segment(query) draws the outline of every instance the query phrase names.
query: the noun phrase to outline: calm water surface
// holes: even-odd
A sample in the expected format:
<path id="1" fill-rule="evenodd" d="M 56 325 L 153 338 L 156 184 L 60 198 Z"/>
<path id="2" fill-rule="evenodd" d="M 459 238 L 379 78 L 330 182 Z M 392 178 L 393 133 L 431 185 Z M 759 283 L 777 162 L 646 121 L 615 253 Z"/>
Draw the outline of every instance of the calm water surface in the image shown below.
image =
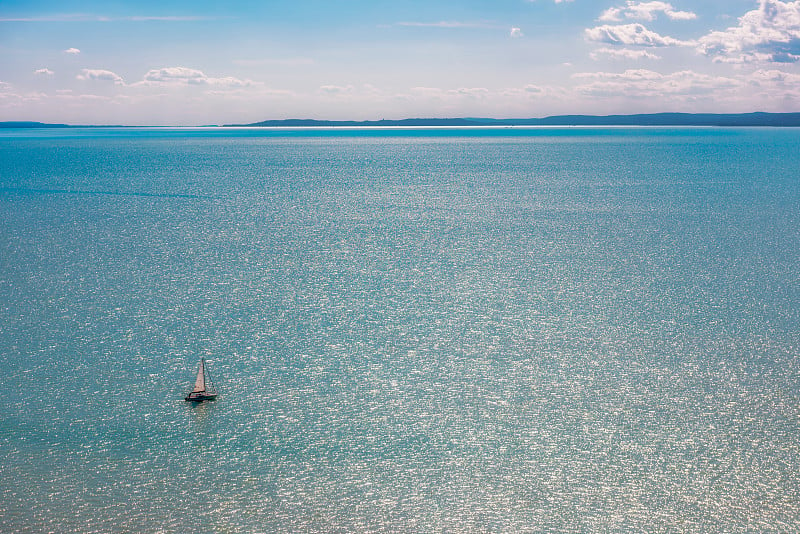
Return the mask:
<path id="1" fill-rule="evenodd" d="M 0 404 L 0 532 L 796 532 L 800 526 L 800 131 L 789 129 L 544 129 L 292 130 L 167 129 L 13 130 L 0 132 Z M 206 357 L 222 394 L 217 402 L 192 405 L 184 402 L 200 356 Z"/>

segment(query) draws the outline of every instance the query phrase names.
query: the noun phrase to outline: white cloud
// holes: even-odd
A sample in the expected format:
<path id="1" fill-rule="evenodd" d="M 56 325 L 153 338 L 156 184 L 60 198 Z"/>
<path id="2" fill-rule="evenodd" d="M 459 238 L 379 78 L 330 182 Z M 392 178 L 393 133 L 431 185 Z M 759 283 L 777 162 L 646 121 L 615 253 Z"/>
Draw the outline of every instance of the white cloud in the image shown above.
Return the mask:
<path id="1" fill-rule="evenodd" d="M 100 69 L 83 69 L 81 74 L 77 75 L 77 79 L 88 81 L 110 81 L 117 85 L 124 85 L 123 78 L 111 71 Z"/>
<path id="2" fill-rule="evenodd" d="M 623 9 L 614 7 L 606 9 L 600 16 L 598 20 L 606 22 L 619 22 L 623 20 Z"/>
<path id="3" fill-rule="evenodd" d="M 40 75 L 50 76 L 54 74 L 54 72 L 47 68 L 42 68 L 34 71 L 35 74 Z"/>
<path id="4" fill-rule="evenodd" d="M 409 90 L 412 96 L 418 97 L 429 98 L 437 98 L 441 96 L 444 92 L 443 90 L 438 88 L 417 86 L 418 87 L 413 87 Z"/>
<path id="5" fill-rule="evenodd" d="M 800 74 L 787 73 L 779 70 L 757 70 L 748 76 L 748 79 L 753 83 L 757 85 L 765 84 L 786 87 L 791 87 L 800 91 Z"/>
<path id="6" fill-rule="evenodd" d="M 481 87 L 467 88 L 465 87 L 453 89 L 448 89 L 425 87 L 415 87 L 409 90 L 413 96 L 418 98 L 433 99 L 451 99 L 455 98 L 482 99 L 488 97 L 491 93 L 489 89 Z"/>
<path id="7" fill-rule="evenodd" d="M 264 87 L 251 87 L 246 87 L 219 90 L 211 89 L 204 91 L 206 95 L 214 97 L 222 97 L 228 101 L 235 99 L 247 102 L 251 102 L 255 99 L 266 98 L 272 99 L 279 98 L 290 98 L 298 96 L 295 92 L 287 90 L 275 89 Z"/>
<path id="8" fill-rule="evenodd" d="M 498 97 L 502 98 L 503 105 L 512 105 L 516 102 L 524 105 L 523 110 L 532 102 L 540 102 L 546 100 L 559 100 L 567 94 L 566 87 L 546 86 L 535 84 L 528 84 L 522 87 L 516 87 L 503 89 L 489 95 L 492 98 L 486 98 L 490 102 L 495 101 Z"/>
<path id="9" fill-rule="evenodd" d="M 237 87 L 243 87 L 257 85 L 252 80 L 243 80 L 233 77 L 224 77 L 218 78 L 210 77 L 200 70 L 184 67 L 168 67 L 159 69 L 152 69 L 145 74 L 143 81 L 138 84 L 141 85 L 187 86 L 187 85 L 210 86 Z"/>
<path id="10" fill-rule="evenodd" d="M 634 6 L 629 0 L 628 5 L 628 10 L 634 15 L 630 18 L 634 18 L 651 21 L 656 19 L 656 13 L 660 12 L 672 20 L 693 20 L 698 17 L 694 12 L 688 11 L 683 11 L 675 10 L 671 4 L 664 2 L 655 1 L 642 3 Z"/>
<path id="11" fill-rule="evenodd" d="M 577 92 L 594 97 L 649 98 L 663 100 L 678 96 L 682 97 L 703 95 L 717 98 L 724 94 L 728 94 L 742 87 L 743 81 L 731 78 L 712 76 L 688 70 L 666 74 L 644 69 L 630 69 L 620 73 L 599 72 L 574 74 L 573 78 L 584 83 L 576 87 Z"/>
<path id="12" fill-rule="evenodd" d="M 699 39 L 698 50 L 702 53 L 714 57 L 715 61 L 735 63 L 756 62 L 792 63 L 800 61 L 800 1 L 784 2 L 777 0 L 761 0 L 759 8 L 748 12 L 740 18 L 738 26 L 730 27 L 723 31 L 714 31 Z"/>
<path id="13" fill-rule="evenodd" d="M 773 106 L 781 106 L 785 110 L 795 111 L 800 103 L 800 75 L 783 72 L 775 70 L 763 71 L 757 71 L 750 76 L 750 82 L 755 92 L 755 97 L 761 101 L 768 102 Z"/>
<path id="14" fill-rule="evenodd" d="M 515 38 L 519 38 L 524 36 L 520 28 L 516 27 L 512 27 L 510 31 L 510 37 Z"/>
<path id="15" fill-rule="evenodd" d="M 778 101 L 785 100 L 800 100 L 800 75 L 776 70 L 757 70 L 747 76 L 747 84 L 761 99 Z"/>
<path id="16" fill-rule="evenodd" d="M 629 19 L 651 21 L 655 20 L 658 14 L 662 13 L 669 18 L 673 20 L 691 20 L 698 17 L 694 12 L 676 10 L 670 3 L 660 1 L 638 2 L 634 0 L 627 0 L 625 7 L 612 7 L 603 12 L 599 18 L 600 21 L 617 22 L 621 21 L 625 18 Z"/>
<path id="17" fill-rule="evenodd" d="M 36 92 L 20 94 L 14 92 L 11 85 L 0 81 L 0 104 L 4 107 L 8 106 L 15 107 L 21 104 L 36 104 L 47 100 L 48 95 L 41 92 Z"/>
<path id="18" fill-rule="evenodd" d="M 448 91 L 447 94 L 452 96 L 456 96 L 465 97 L 473 99 L 482 99 L 490 96 L 490 92 L 487 88 L 479 87 L 474 88 L 460 88 Z"/>
<path id="19" fill-rule="evenodd" d="M 107 96 L 88 94 L 74 94 L 61 92 L 56 95 L 56 98 L 65 102 L 94 104 L 100 102 L 111 102 L 115 100 Z"/>
<path id="20" fill-rule="evenodd" d="M 575 79 L 602 80 L 613 80 L 634 81 L 638 82 L 644 80 L 660 79 L 664 76 L 652 70 L 640 69 L 629 69 L 621 73 L 603 72 L 589 72 L 577 73 L 572 76 Z"/>
<path id="21" fill-rule="evenodd" d="M 251 80 L 247 79 L 243 80 L 235 77 L 229 76 L 218 78 L 208 77 L 206 80 L 206 84 L 214 86 L 235 87 L 248 87 L 253 85 L 257 85 L 257 83 Z"/>
<path id="22" fill-rule="evenodd" d="M 354 89 L 352 85 L 345 86 L 329 85 L 324 85 L 319 87 L 319 93 L 332 96 L 346 95 L 351 94 Z"/>
<path id="23" fill-rule="evenodd" d="M 163 16 L 157 15 L 155 16 L 134 16 L 115 18 L 103 18 L 104 21 L 113 21 L 120 20 L 124 21 L 141 22 L 159 21 L 162 22 L 186 22 L 209 21 L 218 20 L 218 17 L 194 16 L 195 15 L 185 16 Z"/>
<path id="24" fill-rule="evenodd" d="M 194 69 L 182 67 L 167 67 L 169 68 L 152 69 L 145 74 L 144 81 L 162 84 L 193 84 L 197 85 L 204 84 L 208 78 L 202 71 Z"/>
<path id="25" fill-rule="evenodd" d="M 67 48 L 69 49 L 65 49 L 63 52 L 67 54 L 76 55 L 80 54 L 81 52 L 79 49 L 75 48 Z"/>
<path id="26" fill-rule="evenodd" d="M 631 45 L 655 47 L 676 46 L 687 46 L 694 43 L 679 40 L 668 36 L 663 36 L 653 31 L 638 23 L 634 23 L 623 25 L 604 25 L 585 30 L 585 35 L 588 40 L 615 45 Z"/>
<path id="27" fill-rule="evenodd" d="M 628 60 L 651 59 L 661 59 L 659 55 L 654 54 L 647 50 L 636 50 L 625 48 L 612 48 L 604 47 L 596 50 L 591 53 L 590 56 L 593 60 L 599 60 L 604 57 L 608 57 L 612 59 Z"/>

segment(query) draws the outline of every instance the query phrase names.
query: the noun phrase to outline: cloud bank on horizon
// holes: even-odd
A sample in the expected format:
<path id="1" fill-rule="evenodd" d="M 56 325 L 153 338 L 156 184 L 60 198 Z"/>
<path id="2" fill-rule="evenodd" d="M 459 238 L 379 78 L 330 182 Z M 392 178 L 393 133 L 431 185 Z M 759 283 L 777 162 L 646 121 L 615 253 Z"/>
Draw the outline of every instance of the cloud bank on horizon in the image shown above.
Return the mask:
<path id="1" fill-rule="evenodd" d="M 117 7 L 113 13 L 100 0 L 81 0 L 73 13 L 61 13 L 59 3 L 10 0 L 0 5 L 0 51 L 6 59 L 0 65 L 0 120 L 39 120 L 47 122 L 150 124 L 203 124 L 287 118 L 360 119 L 461 116 L 534 117 L 566 113 L 612 114 L 669 111 L 699 112 L 800 111 L 800 0 L 732 0 L 725 2 L 606 0 L 509 0 L 466 6 L 456 1 L 353 2 L 345 8 L 318 0 L 280 0 L 246 8 L 222 8 L 215 4 L 182 0 L 170 5 L 179 12 L 166 13 L 162 4 L 149 0 Z"/>

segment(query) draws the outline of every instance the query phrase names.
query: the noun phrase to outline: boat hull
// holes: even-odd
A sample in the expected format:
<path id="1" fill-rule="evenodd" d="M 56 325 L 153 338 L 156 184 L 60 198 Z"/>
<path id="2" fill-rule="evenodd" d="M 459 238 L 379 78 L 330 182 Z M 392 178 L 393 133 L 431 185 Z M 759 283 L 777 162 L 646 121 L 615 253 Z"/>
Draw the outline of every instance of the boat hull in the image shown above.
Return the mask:
<path id="1" fill-rule="evenodd" d="M 212 401 L 216 399 L 217 395 L 215 394 L 193 394 L 195 395 L 190 395 L 185 398 L 185 401 L 195 402 Z"/>

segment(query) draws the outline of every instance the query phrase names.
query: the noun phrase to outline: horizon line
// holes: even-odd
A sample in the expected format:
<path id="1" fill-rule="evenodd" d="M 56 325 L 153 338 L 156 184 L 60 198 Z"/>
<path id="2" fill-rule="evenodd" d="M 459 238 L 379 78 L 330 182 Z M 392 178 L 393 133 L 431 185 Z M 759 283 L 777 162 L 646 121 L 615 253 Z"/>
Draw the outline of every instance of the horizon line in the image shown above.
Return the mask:
<path id="1" fill-rule="evenodd" d="M 54 123 L 20 120 L 0 121 L 0 128 L 101 128 L 147 127 L 154 128 L 258 127 L 338 127 L 499 127 L 522 126 L 794 126 L 800 126 L 800 111 L 788 112 L 773 112 L 751 111 L 731 113 L 664 112 L 596 115 L 584 114 L 565 114 L 523 118 L 463 117 L 411 117 L 400 119 L 367 119 L 363 120 L 298 118 L 270 119 L 247 123 L 198 124 L 194 125 L 162 124 L 88 124 Z"/>

